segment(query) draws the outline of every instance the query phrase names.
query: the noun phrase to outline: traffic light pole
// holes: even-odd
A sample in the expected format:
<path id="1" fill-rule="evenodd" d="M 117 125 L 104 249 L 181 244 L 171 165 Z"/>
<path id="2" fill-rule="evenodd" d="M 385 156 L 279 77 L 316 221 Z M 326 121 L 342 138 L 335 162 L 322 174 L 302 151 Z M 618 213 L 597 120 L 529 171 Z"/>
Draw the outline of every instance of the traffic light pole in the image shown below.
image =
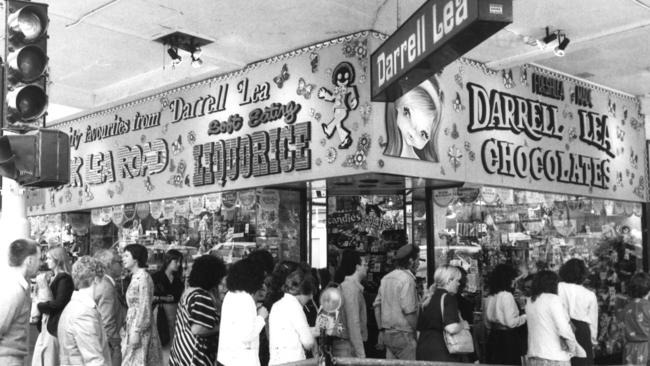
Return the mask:
<path id="1" fill-rule="evenodd" d="M 30 227 L 26 212 L 26 197 L 23 189 L 16 181 L 6 178 L 2 178 L 2 211 L 0 215 L 0 269 L 8 265 L 8 251 L 10 243 L 19 238 L 30 238 Z"/>

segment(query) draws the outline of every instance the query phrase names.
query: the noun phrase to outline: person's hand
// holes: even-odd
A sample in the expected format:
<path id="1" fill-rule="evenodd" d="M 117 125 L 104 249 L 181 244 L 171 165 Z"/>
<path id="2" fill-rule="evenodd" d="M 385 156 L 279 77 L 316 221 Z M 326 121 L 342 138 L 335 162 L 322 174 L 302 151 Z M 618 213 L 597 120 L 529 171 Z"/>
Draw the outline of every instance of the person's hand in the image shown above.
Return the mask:
<path id="1" fill-rule="evenodd" d="M 385 349 L 384 338 L 384 334 L 385 334 L 384 330 L 380 330 L 378 334 L 377 341 L 377 343 L 375 347 L 377 350 L 381 350 Z"/>
<path id="2" fill-rule="evenodd" d="M 170 302 L 170 303 L 174 301 L 174 296 L 170 294 L 171 295 L 167 295 L 162 299 L 166 302 Z"/>
<path id="3" fill-rule="evenodd" d="M 259 306 L 257 310 L 257 315 L 262 317 L 265 321 L 267 319 L 269 314 L 267 309 L 263 306 Z"/>
<path id="4" fill-rule="evenodd" d="M 129 337 L 129 343 L 131 346 L 136 348 L 140 346 L 141 341 L 140 334 L 136 332 L 132 332 Z"/>

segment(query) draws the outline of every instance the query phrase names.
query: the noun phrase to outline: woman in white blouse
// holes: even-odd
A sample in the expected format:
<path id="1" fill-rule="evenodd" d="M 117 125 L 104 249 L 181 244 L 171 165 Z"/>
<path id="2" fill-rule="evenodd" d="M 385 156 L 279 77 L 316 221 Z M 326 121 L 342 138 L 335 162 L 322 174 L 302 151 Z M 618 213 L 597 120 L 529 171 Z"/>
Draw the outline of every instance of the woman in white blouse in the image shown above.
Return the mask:
<path id="1" fill-rule="evenodd" d="M 557 293 L 559 278 L 557 274 L 551 271 L 545 270 L 537 273 L 532 281 L 531 298 L 527 301 L 526 309 L 528 332 L 528 348 L 527 357 L 529 366 L 569 366 L 571 357 L 575 356 L 580 357 L 586 357 L 584 349 L 577 342 L 575 336 L 570 325 L 570 320 L 568 314 L 564 308 L 561 300 Z"/>
<path id="2" fill-rule="evenodd" d="M 226 280 L 228 291 L 222 303 L 219 342 L 217 356 L 217 361 L 226 366 L 260 366 L 259 351 L 259 334 L 264 327 L 269 312 L 262 306 L 257 307 L 252 295 L 262 288 L 264 279 L 264 270 L 249 259 L 242 259 L 232 265 Z"/>
<path id="3" fill-rule="evenodd" d="M 559 273 L 561 281 L 558 286 L 558 293 L 574 327 L 575 336 L 578 342 L 586 352 L 586 358 L 581 358 L 575 357 L 571 359 L 572 366 L 587 365 L 593 365 L 594 361 L 593 344 L 597 344 L 598 314 L 598 305 L 595 293 L 589 290 L 582 285 L 586 279 L 587 273 L 587 269 L 585 264 L 581 259 L 573 258 L 566 262 L 560 269 Z"/>
<path id="4" fill-rule="evenodd" d="M 486 349 L 486 356 L 488 364 L 521 365 L 521 358 L 525 353 L 525 341 L 522 336 L 524 333 L 522 327 L 526 322 L 526 314 L 521 314 L 514 297 L 512 293 L 514 281 L 517 276 L 517 272 L 512 266 L 505 264 L 498 264 L 490 275 L 488 285 L 490 291 L 485 303 L 485 315 L 484 319 L 489 332 L 488 341 Z"/>
<path id="5" fill-rule="evenodd" d="M 284 283 L 284 296 L 273 305 L 269 318 L 269 340 L 270 358 L 269 365 L 277 365 L 306 359 L 305 350 L 311 350 L 315 344 L 315 340 L 302 308 L 312 299 L 314 288 L 314 281 L 310 275 L 299 269 L 289 274 Z"/>

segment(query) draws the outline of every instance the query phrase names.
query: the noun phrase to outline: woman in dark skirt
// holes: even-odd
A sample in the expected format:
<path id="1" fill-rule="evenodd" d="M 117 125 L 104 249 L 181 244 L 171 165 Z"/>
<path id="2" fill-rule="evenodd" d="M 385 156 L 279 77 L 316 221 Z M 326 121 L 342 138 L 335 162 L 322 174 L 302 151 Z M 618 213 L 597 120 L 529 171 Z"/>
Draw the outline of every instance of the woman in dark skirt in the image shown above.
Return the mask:
<path id="1" fill-rule="evenodd" d="M 485 302 L 484 316 L 489 333 L 486 350 L 486 360 L 488 364 L 521 365 L 521 357 L 525 352 L 526 337 L 523 337 L 521 327 L 525 327 L 526 316 L 521 314 L 511 290 L 518 272 L 511 266 L 504 263 L 496 266 L 490 275 L 488 280 L 489 294 Z"/>
<path id="2" fill-rule="evenodd" d="M 460 318 L 457 300 L 455 296 L 461 280 L 461 273 L 457 267 L 445 265 L 435 270 L 434 277 L 433 293 L 424 303 L 418 318 L 417 330 L 421 333 L 417 341 L 416 356 L 417 360 L 449 362 L 463 362 L 463 355 L 450 354 L 445 344 L 443 332 L 447 331 L 454 334 L 468 327 L 468 323 Z M 441 299 L 444 304 L 444 315 L 441 306 Z"/>
<path id="3" fill-rule="evenodd" d="M 594 359 L 593 344 L 597 344 L 598 305 L 595 293 L 582 285 L 585 281 L 587 277 L 587 268 L 585 264 L 581 259 L 573 258 L 566 262 L 560 269 L 559 273 L 561 281 L 558 285 L 558 294 L 562 301 L 563 305 L 567 311 L 571 320 L 575 335 L 577 341 L 586 353 L 587 358 L 572 357 L 571 362 L 572 366 L 587 365 L 594 365 Z"/>

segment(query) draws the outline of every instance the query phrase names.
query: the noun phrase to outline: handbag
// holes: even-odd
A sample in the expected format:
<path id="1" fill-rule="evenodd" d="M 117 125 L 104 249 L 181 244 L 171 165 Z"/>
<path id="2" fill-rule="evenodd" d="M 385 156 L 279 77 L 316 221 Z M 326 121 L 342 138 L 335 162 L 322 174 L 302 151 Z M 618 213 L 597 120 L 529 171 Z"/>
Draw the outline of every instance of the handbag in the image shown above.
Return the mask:
<path id="1" fill-rule="evenodd" d="M 468 329 L 462 329 L 460 332 L 452 334 L 447 331 L 443 329 L 443 334 L 445 343 L 448 350 L 450 354 L 459 354 L 474 353 L 474 345 L 472 335 Z M 444 299 L 446 294 L 441 295 L 441 313 L 444 324 Z M 463 320 L 459 313 L 461 321 Z"/>

